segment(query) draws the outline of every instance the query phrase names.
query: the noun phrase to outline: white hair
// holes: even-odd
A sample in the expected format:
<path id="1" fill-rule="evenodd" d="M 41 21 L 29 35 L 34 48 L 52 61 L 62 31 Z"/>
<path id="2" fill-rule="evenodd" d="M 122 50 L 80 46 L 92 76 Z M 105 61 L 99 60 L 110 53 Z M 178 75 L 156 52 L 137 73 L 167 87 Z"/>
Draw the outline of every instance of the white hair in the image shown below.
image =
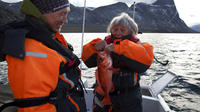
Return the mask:
<path id="1" fill-rule="evenodd" d="M 109 25 L 107 29 L 108 30 L 106 31 L 110 33 L 113 27 L 114 26 L 119 25 L 123 25 L 128 27 L 132 34 L 133 35 L 137 35 L 138 33 L 138 26 L 136 22 L 126 13 L 121 13 L 120 15 L 113 18 Z"/>

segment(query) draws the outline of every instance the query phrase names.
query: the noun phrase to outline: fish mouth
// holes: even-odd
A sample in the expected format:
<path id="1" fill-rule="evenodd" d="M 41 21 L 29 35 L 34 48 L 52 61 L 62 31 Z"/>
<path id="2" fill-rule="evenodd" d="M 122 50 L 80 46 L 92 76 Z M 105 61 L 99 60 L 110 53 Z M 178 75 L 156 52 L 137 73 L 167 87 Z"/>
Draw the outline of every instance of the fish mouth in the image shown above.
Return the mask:
<path id="1" fill-rule="evenodd" d="M 99 58 L 99 62 L 103 62 L 103 58 Z"/>

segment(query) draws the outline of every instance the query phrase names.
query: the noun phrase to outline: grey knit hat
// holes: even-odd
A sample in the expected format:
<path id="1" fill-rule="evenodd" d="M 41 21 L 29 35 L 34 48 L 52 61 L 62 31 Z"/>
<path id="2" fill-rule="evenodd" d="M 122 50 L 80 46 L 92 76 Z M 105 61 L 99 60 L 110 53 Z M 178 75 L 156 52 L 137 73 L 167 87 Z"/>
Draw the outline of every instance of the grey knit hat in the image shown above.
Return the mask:
<path id="1" fill-rule="evenodd" d="M 31 0 L 31 1 L 39 10 L 42 14 L 53 12 L 57 11 L 66 7 L 69 7 L 70 4 L 69 4 L 68 0 Z"/>

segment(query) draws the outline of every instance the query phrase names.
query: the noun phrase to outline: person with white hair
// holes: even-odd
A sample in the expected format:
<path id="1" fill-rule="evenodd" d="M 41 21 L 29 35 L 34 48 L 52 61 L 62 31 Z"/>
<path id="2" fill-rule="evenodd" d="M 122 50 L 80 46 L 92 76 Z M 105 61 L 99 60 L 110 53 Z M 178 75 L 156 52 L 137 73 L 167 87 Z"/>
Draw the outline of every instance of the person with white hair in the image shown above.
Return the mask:
<path id="1" fill-rule="evenodd" d="M 112 82 L 114 86 L 109 92 L 109 99 L 106 100 L 104 96 L 106 92 L 102 90 L 104 89 L 99 89 L 101 84 L 96 84 L 93 106 L 93 111 L 96 112 L 142 112 L 142 93 L 141 95 L 139 80 L 140 82 L 140 74 L 146 71 L 151 65 L 153 61 L 153 46 L 148 43 L 142 43 L 137 37 L 138 31 L 138 27 L 136 23 L 127 13 L 122 13 L 118 16 L 114 17 L 108 26 L 107 30 L 110 35 L 106 36 L 104 40 L 99 38 L 95 39 L 88 43 L 84 45 L 82 55 L 82 59 L 89 68 L 97 66 L 97 53 L 103 51 L 104 51 L 110 54 L 113 62 L 112 66 L 115 70 L 112 75 Z M 111 105 L 110 103 L 104 101 L 111 101 Z M 111 85 L 105 85 L 102 87 L 109 86 Z"/>

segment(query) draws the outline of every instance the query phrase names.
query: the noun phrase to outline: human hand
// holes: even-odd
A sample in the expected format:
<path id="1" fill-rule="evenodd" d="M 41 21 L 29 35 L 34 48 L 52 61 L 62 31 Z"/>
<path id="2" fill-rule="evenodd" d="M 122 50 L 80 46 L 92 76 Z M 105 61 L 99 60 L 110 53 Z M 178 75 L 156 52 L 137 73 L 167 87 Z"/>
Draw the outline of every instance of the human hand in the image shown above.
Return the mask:
<path id="1" fill-rule="evenodd" d="M 104 49 L 106 53 L 110 54 L 113 50 L 114 52 L 114 44 L 112 43 L 110 44 L 105 46 L 105 49 Z"/>
<path id="2" fill-rule="evenodd" d="M 96 50 L 98 51 L 102 51 L 106 48 L 104 47 L 108 44 L 103 40 L 102 40 L 98 42 L 94 45 Z"/>

